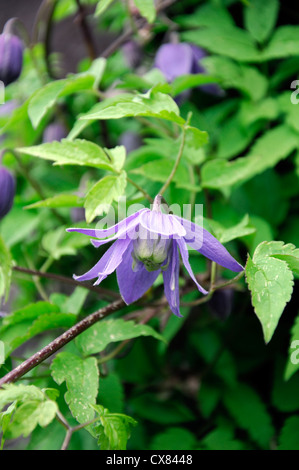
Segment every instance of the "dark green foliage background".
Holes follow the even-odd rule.
[[[68,448],[80,450],[95,449],[221,450],[258,449],[299,449],[299,372],[290,361],[292,340],[299,339],[298,316],[298,264],[296,265],[292,298],[285,294],[293,285],[282,281],[276,293],[272,291],[271,304],[281,292],[285,307],[277,316],[278,325],[266,345],[262,331],[270,312],[263,304],[254,311],[248,286],[243,279],[215,292],[211,301],[190,307],[186,303],[200,298],[194,290],[182,296],[182,320],[170,314],[165,307],[153,307],[155,301],[162,297],[163,285],[155,285],[138,304],[127,307],[109,317],[124,340],[129,338],[120,319],[129,314],[142,319],[150,306],[155,310],[144,330],[137,331],[117,354],[118,343],[108,339],[104,347],[91,350],[91,339],[82,335],[19,381],[17,385],[59,390],[59,396],[51,396],[72,427],[93,420],[94,408],[83,409],[89,401],[102,417],[104,408],[111,413],[99,422],[73,433]],[[225,246],[245,266],[248,252],[252,259],[256,248],[262,242],[281,241],[299,246],[299,153],[299,104],[291,104],[291,83],[299,77],[299,8],[294,4],[276,0],[228,1],[184,1],[175,2],[153,21],[150,34],[144,27],[143,59],[141,67],[134,71],[126,63],[122,48],[108,57],[103,75],[99,74],[101,99],[104,103],[115,81],[122,92],[144,92],[159,82],[159,77],[149,74],[158,47],[169,40],[171,31],[182,42],[191,42],[205,49],[209,54],[203,62],[210,77],[225,93],[216,97],[192,85],[192,76],[185,80],[191,95],[180,106],[180,114],[185,120],[192,111],[191,125],[209,134],[209,141],[202,150],[186,149],[177,176],[164,195],[170,204],[204,203],[204,215],[216,236],[245,219]],[[88,237],[65,234],[65,227],[77,225],[71,220],[74,200],[82,208],[89,188],[106,174],[106,169],[75,165],[52,166],[48,159],[36,158],[23,149],[41,144],[43,130],[49,122],[62,118],[69,132],[76,130],[79,115],[87,113],[99,100],[90,83],[75,85],[74,93],[63,93],[47,109],[39,105],[40,118],[35,129],[28,115],[26,102],[42,85],[26,49],[24,69],[19,80],[7,88],[7,99],[18,98],[21,107],[9,118],[0,116],[3,149],[22,148],[21,165],[8,150],[2,161],[17,177],[17,192],[13,209],[1,223],[0,233],[16,265],[57,273],[70,278],[89,269],[106,249],[91,247]],[[1,318],[0,339],[10,344],[11,352],[0,370],[0,377],[41,348],[81,318],[107,304],[97,293],[40,277],[34,281],[31,276],[13,271],[10,295],[2,310],[10,315]],[[127,155],[124,168],[128,175],[152,197],[156,195],[173,165],[178,149],[179,126],[170,121],[153,117],[133,118],[127,114],[123,118],[90,122],[75,136],[109,148],[117,146],[124,131],[130,131],[143,138],[142,146]],[[65,428],[48,411],[48,423],[23,424],[22,433],[15,423],[7,432],[3,413],[0,422],[5,439],[4,449],[60,449],[65,437]],[[106,2],[81,2],[90,9],[90,19],[96,30],[116,38],[129,23],[125,2],[117,0],[98,16],[93,17],[94,9]],[[38,183],[46,199],[64,193],[72,195],[72,201],[54,210],[36,205],[42,199],[27,176]],[[76,1],[60,0],[54,18],[57,23],[74,14]],[[195,272],[208,280],[206,260],[192,251],[191,262]],[[149,204],[129,181],[124,192],[128,201]],[[41,72],[46,76],[43,45],[39,44],[33,49]],[[118,293],[115,273],[100,285]],[[175,96],[181,92],[177,81],[171,89],[161,83],[161,92]],[[86,58],[78,64],[77,72],[89,72],[90,60]],[[232,279],[232,272],[218,270],[219,282]],[[15,401],[17,409],[26,403],[24,396]],[[81,389],[75,379],[78,369],[82,375]],[[191,285],[186,276],[182,274],[182,286]],[[249,286],[251,291],[259,294],[258,286]],[[100,329],[98,334],[103,340],[104,332]],[[259,312],[267,318],[258,320]],[[76,397],[83,402],[76,406]],[[9,397],[3,405],[13,402]]]

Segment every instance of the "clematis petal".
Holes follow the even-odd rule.
[[[100,282],[98,279],[95,284],[98,284],[106,277],[113,272],[122,261],[124,254],[132,240],[129,237],[125,239],[120,239],[115,242],[105,253],[95,266],[83,275],[79,276],[74,275],[73,278],[79,281],[84,281],[93,279],[99,276]]]
[[[142,212],[147,211],[147,209],[142,209],[124,219],[118,223],[106,229],[100,229],[94,228],[96,229],[80,228],[69,228],[65,231],[70,232],[76,232],[100,239],[105,238],[111,235],[115,234],[121,230],[127,229],[129,223],[133,220],[139,218]]]
[[[163,236],[170,237],[174,236],[177,237],[182,237],[186,235],[186,231],[178,219],[178,218],[171,214],[165,214],[161,212],[156,211],[146,210],[140,216],[139,220],[141,225],[146,229],[151,232],[159,234]]]
[[[123,257],[122,263],[117,267],[116,271],[118,284],[121,295],[125,302],[129,304],[139,299],[151,286],[159,275],[160,270],[148,272],[140,262],[138,265],[138,269],[133,271],[132,267],[133,261],[132,255],[133,247],[133,240],[126,251]]]
[[[206,230],[199,226],[187,220],[188,219],[179,218],[180,223],[183,225],[186,231],[186,235],[184,238],[185,242],[193,249],[220,265],[232,271],[237,272],[241,272],[244,268],[234,259],[223,245],[211,234]]]
[[[169,257],[169,264],[167,270],[163,271],[164,289],[165,295],[172,311],[176,316],[181,317],[179,306],[180,302],[179,289],[179,258],[177,242],[173,240],[172,248]]]
[[[122,239],[128,237],[130,233],[131,239],[135,239],[135,235],[134,237],[135,232],[135,228],[139,223],[139,218],[137,217],[130,221],[129,222],[127,218],[127,224],[120,228],[116,234],[112,237],[108,238],[109,239],[99,240],[91,239],[91,243],[96,247],[98,247],[111,241],[113,241],[117,239]]]
[[[190,276],[195,283],[200,292],[204,293],[202,294],[206,294],[208,293],[197,281],[195,277],[189,262],[189,256],[188,249],[186,243],[183,239],[178,239],[177,242],[179,246],[182,259],[185,266]]]

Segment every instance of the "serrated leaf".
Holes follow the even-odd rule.
[[[15,401],[19,402],[23,402],[31,400],[36,400],[40,401],[44,400],[44,395],[41,390],[37,387],[33,385],[27,385],[19,384],[21,385],[9,384],[4,384],[0,390],[0,410],[2,410],[6,405]]]
[[[58,410],[57,404],[53,401],[48,400],[46,401],[29,401],[23,404],[17,408],[14,414],[13,419],[7,429],[7,438],[13,439],[18,437],[22,435],[26,437],[39,425],[42,427],[46,427],[55,417]]]
[[[131,426],[135,426],[137,423],[134,419],[126,415],[118,413],[110,413],[109,410],[100,405],[94,405],[94,409],[100,417],[100,424],[93,425],[95,430],[101,450],[126,450],[127,444],[131,431]]]
[[[94,81],[94,76],[82,75],[75,75],[67,78],[66,79],[56,80],[47,84],[43,87],[37,90],[31,97],[28,106],[28,114],[34,129],[38,126],[42,119],[50,108],[57,102],[58,98],[84,89],[88,89],[92,88]]]
[[[73,415],[79,423],[83,423],[92,419],[94,415],[94,411],[91,405],[95,404],[98,391],[99,373],[96,359],[92,357],[86,359],[82,359],[75,355],[67,352],[63,352],[58,354],[52,362],[51,369],[52,377],[59,385],[65,381],[68,389],[65,395],[66,402],[67,402]]]
[[[3,296],[5,300],[7,300],[11,281],[12,263],[12,258],[10,252],[6,246],[3,240],[0,235],[0,301]]]
[[[80,120],[113,119],[118,119],[123,117],[136,116],[143,116],[159,118],[169,120],[177,123],[183,125],[185,121],[179,114],[179,108],[173,99],[165,93],[157,92],[150,91],[144,94],[133,95],[129,94],[121,94],[112,99],[104,101],[98,104],[86,114],[80,117]]]
[[[265,405],[257,394],[254,389],[244,384],[237,384],[239,385],[227,390],[223,397],[225,405],[235,420],[239,427],[246,430],[254,441],[258,443],[263,449],[269,449],[270,442],[275,432],[268,412]]]
[[[92,222],[96,216],[102,215],[104,213],[108,211],[113,201],[117,201],[123,195],[127,182],[126,177],[126,173],[123,171],[119,176],[109,175],[104,177],[93,186],[89,191],[86,196],[84,205],[85,209],[85,214],[87,223]]]
[[[54,165],[74,165],[87,166],[114,171],[116,170],[115,161],[112,161],[104,150],[96,144],[87,140],[79,139],[72,141],[63,138],[61,142],[55,142],[47,143],[31,147],[16,149],[20,152],[29,155],[47,160],[51,160],[54,161]],[[119,162],[117,162],[116,166],[119,167]]]
[[[149,23],[153,23],[156,17],[156,11],[155,4],[154,0],[133,0],[136,6],[139,10],[141,15],[146,18]]]
[[[148,325],[136,324],[132,321],[126,321],[122,319],[115,319],[113,320],[109,320],[98,322],[79,336],[76,340],[77,345],[85,355],[95,354],[104,350],[109,343],[114,342],[122,341],[143,336],[151,336],[158,340],[165,341],[163,337]]]
[[[273,335],[286,304],[291,298],[293,287],[293,275],[286,262],[274,257],[276,244],[278,242],[263,242],[255,249],[252,261],[249,256],[245,269],[247,283],[251,292],[252,302],[256,314],[262,325],[265,342],[268,343]]]

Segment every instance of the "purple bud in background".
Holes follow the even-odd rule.
[[[142,140],[140,136],[139,135],[135,133],[130,131],[125,131],[127,132],[122,133],[119,140],[119,144],[124,146],[126,149],[127,154],[128,154],[134,150],[138,149],[142,144]]]
[[[72,222],[77,222],[85,220],[85,209],[82,207],[75,207],[71,209],[70,217]]]
[[[67,132],[65,127],[62,124],[58,123],[52,123],[47,126],[44,131],[43,136],[43,143],[49,143],[55,141],[60,141],[67,136]]]
[[[13,204],[14,197],[15,193],[15,181],[13,176],[5,167],[0,167],[0,220],[9,212]]]
[[[136,41],[130,40],[125,43],[122,47],[122,51],[124,55],[126,63],[130,68],[134,69],[140,65],[142,58],[142,50],[140,46]]]
[[[5,103],[0,105],[0,117],[7,116],[11,114],[14,110],[18,108],[19,104],[17,100],[10,100]]]
[[[22,70],[23,58],[23,45],[21,40],[16,36],[12,34],[8,33],[2,33],[0,36],[0,79],[4,84],[6,86],[15,81],[20,75]]]
[[[158,50],[155,58],[154,65],[157,68],[161,70],[168,82],[172,82],[176,78],[182,75],[206,73],[206,70],[200,62],[207,55],[204,50],[194,45],[186,43],[168,43],[161,46]],[[224,92],[216,85],[213,84],[209,85],[202,85],[198,88],[208,93],[216,95],[220,95]]]
[[[167,80],[167,81],[171,82],[177,77],[182,75],[191,74],[194,66],[194,57],[192,49],[189,44],[185,43],[169,43],[161,46],[158,50],[155,58],[154,65],[157,68],[161,70]]]
[[[232,311],[233,306],[234,294],[235,292],[233,288],[226,288],[224,289],[220,289],[215,291],[211,299],[208,304],[210,308],[213,315],[221,320],[224,320],[229,317]]]

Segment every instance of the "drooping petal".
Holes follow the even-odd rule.
[[[120,239],[115,242],[105,253],[95,266],[83,275],[79,276],[74,275],[74,279],[80,281],[84,281],[93,279],[97,277],[100,278],[95,282],[98,284],[106,277],[113,272],[122,261],[124,254],[132,240],[129,237],[125,239]]]
[[[179,306],[180,302],[179,291],[179,258],[177,242],[173,240],[172,248],[169,254],[169,264],[167,270],[163,271],[164,289],[165,295],[172,311],[176,316],[181,317]]]
[[[122,263],[118,266],[116,270],[119,289],[122,297],[127,304],[129,304],[139,299],[151,286],[159,275],[160,270],[148,272],[145,268],[141,263],[138,265],[138,269],[133,271],[132,267],[133,261],[132,255],[133,247],[133,241],[131,241],[131,244],[126,251],[123,257]]]
[[[114,240],[117,239],[127,238],[128,236],[132,235],[132,239],[135,239],[134,233],[135,234],[134,228],[139,224],[139,217],[135,217],[129,221],[127,217],[127,222],[124,226],[119,228],[118,232],[112,237],[108,238],[109,239],[99,240],[91,239],[91,243],[96,247],[98,247],[109,242]]]
[[[187,246],[184,240],[185,239],[177,239],[177,243],[178,243],[182,259],[185,266],[190,276],[195,283],[200,292],[204,293],[202,294],[206,294],[208,293],[197,281],[195,277],[189,262],[189,255]]]
[[[180,223],[183,225],[186,231],[186,235],[184,238],[185,242],[193,249],[220,265],[235,272],[241,272],[244,268],[234,259],[223,245],[211,234],[203,228],[187,220],[188,219],[179,218]]]
[[[186,231],[178,219],[174,215],[170,214],[165,214],[161,212],[157,211],[146,210],[141,214],[139,219],[140,223],[143,227],[151,232],[159,234],[163,236],[170,237],[182,237],[186,235]]]
[[[100,229],[94,228],[96,229],[80,228],[69,228],[65,231],[70,232],[76,232],[97,238],[102,239],[114,234],[121,230],[125,229],[131,221],[140,217],[141,213],[147,210],[148,209],[142,209],[124,219],[118,223],[106,229]]]

